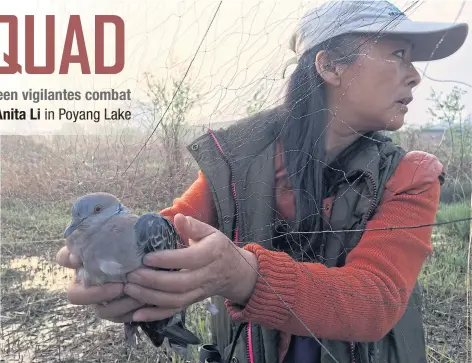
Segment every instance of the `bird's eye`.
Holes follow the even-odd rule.
[[[94,213],[100,213],[102,209],[103,208],[99,205],[98,205],[94,207]]]

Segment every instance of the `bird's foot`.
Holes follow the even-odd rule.
[[[133,325],[129,323],[124,323],[125,341],[128,345],[134,348],[137,346],[138,339],[140,336],[139,332],[138,327],[137,325]]]

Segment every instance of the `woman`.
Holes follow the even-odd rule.
[[[414,89],[421,79],[411,62],[445,58],[459,49],[467,36],[467,24],[450,25],[413,22],[387,1],[325,3],[304,17],[291,42],[298,64],[290,80],[285,102],[280,106],[239,122],[225,130],[205,134],[188,147],[201,169],[195,183],[170,207],[160,212],[173,222],[188,248],[146,255],[144,263],[151,267],[183,269],[177,272],[138,270],[129,275],[127,285],[113,284],[86,289],[74,283],[67,292],[72,304],[94,304],[98,316],[115,322],[156,320],[169,316],[186,306],[212,296],[220,311],[213,320],[213,338],[228,361],[253,363],[272,362],[368,362],[411,363],[426,362],[419,289],[416,281],[425,260],[432,251],[431,240],[432,227],[400,228],[434,223],[444,169],[435,156],[422,152],[404,152],[378,131],[400,129]],[[74,269],[81,263],[64,248],[57,253],[58,264]]]

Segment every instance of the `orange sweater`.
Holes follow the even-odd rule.
[[[319,263],[306,263],[296,262],[286,253],[269,251],[255,243],[247,244],[244,248],[254,253],[258,259],[260,277],[257,282],[251,298],[243,309],[227,301],[228,312],[234,320],[247,321],[282,331],[280,350],[280,361],[287,352],[291,334],[305,336],[311,335],[302,324],[300,320],[319,338],[358,342],[379,340],[389,332],[398,321],[404,312],[412,290],[425,260],[432,251],[431,239],[432,227],[366,231],[357,246],[348,255],[345,266],[338,268],[327,268]],[[387,184],[383,199],[376,212],[366,226],[366,230],[389,227],[410,226],[434,223],[439,202],[440,186],[438,177],[443,170],[442,164],[432,155],[421,152],[410,152],[404,158]],[[173,206],[160,212],[171,220],[178,213],[191,216],[209,224],[216,225],[216,213],[209,187],[203,174],[199,171],[197,181],[180,197],[175,200]],[[276,164],[276,205],[279,213],[287,217],[294,216],[294,194],[287,186],[281,153],[277,153]],[[266,285],[264,279],[270,284],[271,288]]]

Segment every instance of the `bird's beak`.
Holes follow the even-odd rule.
[[[66,238],[75,231],[78,225],[77,223],[71,222],[71,223],[64,232],[63,238]]]

